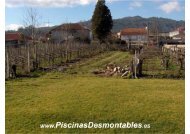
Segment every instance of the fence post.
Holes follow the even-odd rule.
[[[5,54],[6,52],[6,78],[9,78],[10,74],[8,73],[10,73],[9,68],[9,55],[8,48],[7,46],[5,50],[6,50]]]
[[[28,63],[27,68],[28,66],[28,73],[30,73],[30,52],[29,43],[26,45],[28,46],[27,49],[27,53]]]

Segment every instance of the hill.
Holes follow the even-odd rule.
[[[178,27],[185,27],[185,21],[181,20],[179,21],[166,18],[158,18],[156,17],[144,18],[140,16],[136,16],[132,17],[126,17],[118,19],[114,19],[113,21],[114,23],[112,31],[115,32],[117,32],[124,28],[140,28],[148,26],[151,29],[153,29],[157,24],[159,32],[168,32],[173,30],[177,28]],[[38,29],[42,35],[43,35],[56,26],[52,26],[54,27],[44,27],[38,28]],[[91,21],[89,20],[90,21],[79,22],[83,25],[89,27],[87,28],[91,28]],[[20,32],[27,33],[24,29],[19,29],[18,31]]]
[[[118,19],[115,19],[113,20],[114,24],[113,28],[113,32],[117,32],[124,28],[140,28],[148,26],[151,27],[155,27],[153,26],[157,25],[160,32],[168,32],[175,29],[175,28],[183,26],[184,28],[185,24],[185,21],[179,21],[166,18],[159,18],[155,17],[145,18],[139,16],[136,16],[132,17],[126,17]],[[90,29],[91,23],[90,21],[85,21],[87,22],[83,22],[83,24],[89,27]]]

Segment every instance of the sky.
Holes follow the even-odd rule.
[[[93,14],[97,0],[6,0],[5,3],[6,7],[5,8],[5,16],[6,30],[16,30],[20,27],[24,27],[24,17],[26,14],[27,9],[32,8],[36,10],[38,15],[39,26],[48,26],[59,25],[63,23],[71,23],[83,21],[90,20]],[[151,17],[159,17],[168,18],[176,20],[185,20],[185,0],[106,0],[106,4],[110,10],[112,15],[113,19],[116,19],[131,16],[141,16],[146,18]]]

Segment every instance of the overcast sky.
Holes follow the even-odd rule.
[[[15,30],[23,26],[23,17],[27,8],[32,7],[36,9],[40,17],[39,22],[40,26],[57,25],[67,22],[77,22],[91,19],[95,6],[97,0],[6,0],[6,31],[11,29]],[[177,20],[185,20],[185,12],[184,10],[185,4],[184,0],[107,0],[106,3],[109,8],[110,8],[112,15],[114,19],[119,18],[130,16],[136,16],[138,15],[144,17],[153,17],[151,16],[169,18]]]

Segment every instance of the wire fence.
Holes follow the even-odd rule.
[[[147,47],[143,52],[141,56],[142,56],[143,62],[142,70],[144,75],[147,76],[151,77],[164,78],[185,78],[185,49],[183,48],[172,50],[174,49],[168,48],[169,49],[161,48]]]
[[[75,42],[67,42],[63,44],[40,43],[32,44],[27,44],[16,46],[6,46],[5,58],[6,71],[5,69],[6,74],[6,78],[13,78],[19,76],[26,75],[33,71],[38,70],[50,70],[52,69],[68,63],[76,62],[82,58],[88,58],[98,54],[106,50],[117,50],[132,51],[133,54],[136,50],[136,58],[133,57],[131,62],[128,64],[131,64],[132,72],[135,72],[135,78],[136,76],[136,72],[139,77],[145,76],[148,77],[172,78],[184,78],[185,72],[185,48],[159,48],[155,46],[148,46],[139,47],[128,50],[127,47],[122,47],[117,44],[110,45],[102,44],[100,45],[96,43],[87,44],[83,43]],[[138,66],[136,61],[138,58]]]
[[[5,60],[6,70],[5,69],[6,74],[6,78],[15,77],[19,75],[24,75],[29,73],[32,71],[39,69],[44,69],[51,68],[54,66],[69,62],[72,62],[80,58],[89,57],[97,54],[105,50],[106,45],[88,44],[73,42],[66,42],[68,43],[60,44],[43,43],[31,44],[27,44],[16,46],[6,46],[5,56]]]

